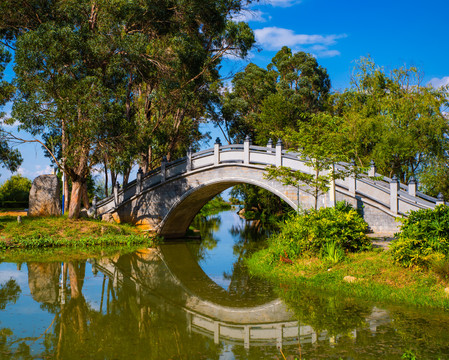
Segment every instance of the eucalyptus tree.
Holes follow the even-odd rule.
[[[237,74],[232,81],[232,89],[224,95],[221,120],[231,136],[240,139],[249,134],[260,144],[265,144],[274,132],[289,129],[293,130],[298,128],[298,120],[307,121],[311,115],[324,110],[327,106],[330,89],[330,81],[326,69],[320,66],[315,58],[310,54],[303,52],[292,53],[291,49],[284,46],[273,58],[266,70],[254,64],[249,64],[244,71]]]
[[[217,70],[221,57],[230,51],[245,55],[254,42],[254,37],[247,24],[228,21],[229,15],[240,10],[246,2],[239,0],[186,0],[146,0],[136,1],[120,0],[112,2],[106,0],[32,1],[5,0],[0,5],[0,36],[4,43],[15,49],[17,96],[12,114],[21,123],[21,127],[34,135],[45,134],[56,130],[60,132],[62,161],[55,160],[72,179],[72,188],[69,217],[78,217],[85,182],[93,166],[106,161],[116,171],[121,171],[140,153],[148,153],[154,144],[161,143],[156,137],[161,125],[172,119],[175,134],[170,141],[175,144],[178,138],[176,134],[185,120],[197,119],[198,115],[194,110],[187,117],[183,114],[187,94],[197,100],[197,95],[207,91],[212,81],[218,79]]]
[[[303,143],[308,139],[317,139],[313,132],[317,119],[316,115],[327,109],[330,90],[330,80],[326,70],[317,61],[312,55],[304,52],[293,53],[288,47],[283,47],[273,58],[270,64],[264,69],[254,64],[249,64],[244,71],[237,74],[232,81],[232,89],[224,94],[223,104],[219,124],[225,127],[230,139],[239,141],[249,134],[259,145],[265,145],[271,137],[281,138],[288,149],[297,150],[307,145],[310,151],[305,155],[308,160],[311,155],[320,155],[319,161],[312,164],[321,171],[323,166],[327,168],[328,164],[323,156],[324,147],[321,142],[310,144]],[[270,168],[268,176],[279,179],[290,184],[307,184],[306,189],[317,198],[328,184],[328,179],[322,179],[323,175],[308,177],[303,174],[292,174],[287,168],[277,169]],[[283,209],[283,204],[278,198],[262,189],[254,189],[249,185],[238,187],[235,192],[244,197],[246,205],[252,199],[257,199],[257,206],[250,207],[268,208],[275,204],[278,209]]]

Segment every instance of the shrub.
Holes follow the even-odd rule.
[[[270,237],[268,241],[269,245],[267,252],[269,257],[268,261],[271,263],[278,260],[287,258],[292,260],[304,255],[310,255],[314,256],[330,254],[338,257],[342,255],[338,248],[345,252],[356,252],[365,250],[371,247],[371,243],[366,234],[368,226],[359,213],[346,203],[342,202],[337,204],[336,208],[322,208],[318,210],[307,210],[288,219],[281,228],[280,232]]]
[[[28,203],[29,192],[31,188],[32,184],[30,180],[18,174],[10,177],[0,188],[0,203],[4,206],[10,206],[14,207],[17,203],[18,206],[27,207]]]
[[[440,205],[432,209],[424,209],[411,212],[408,217],[401,219],[402,224],[399,233],[396,234],[396,238],[392,243],[390,247],[394,261],[404,266],[408,267],[416,265],[417,266],[427,267],[438,258],[442,260],[449,255],[449,206],[444,205]]]

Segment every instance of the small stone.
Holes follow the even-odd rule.
[[[345,276],[343,279],[343,281],[350,283],[354,282],[358,279],[356,277],[350,276]]]
[[[20,225],[22,222],[22,218],[19,214],[19,216],[17,216],[17,221]]]

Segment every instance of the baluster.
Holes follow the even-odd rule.
[[[219,165],[220,161],[220,150],[221,142],[219,137],[217,137],[214,146],[214,164],[215,166]]]
[[[390,183],[390,209],[392,213],[397,214],[398,212],[398,192],[400,188],[400,183],[396,175],[394,175]]]
[[[282,141],[281,139],[278,139],[276,146],[276,160],[275,164],[277,168],[278,167],[282,166],[282,150],[283,146]]]

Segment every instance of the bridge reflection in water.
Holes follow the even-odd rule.
[[[126,287],[134,292],[140,307],[159,307],[170,313],[185,316],[187,331],[203,335],[213,339],[216,344],[223,343],[243,345],[247,349],[254,346],[274,345],[281,349],[288,345],[315,343],[319,341],[328,341],[332,344],[338,340],[340,335],[330,335],[326,330],[317,332],[309,325],[294,320],[295,316],[280,299],[261,297],[252,297],[247,294],[230,293],[211,281],[201,268],[185,243],[161,245],[158,250],[151,250],[123,256],[112,259],[92,260],[93,270],[101,272],[110,278],[114,288]],[[364,319],[365,327],[375,333],[378,326],[390,323],[390,319],[387,311],[374,308]],[[349,329],[352,339],[357,338],[357,332],[362,329]]]

